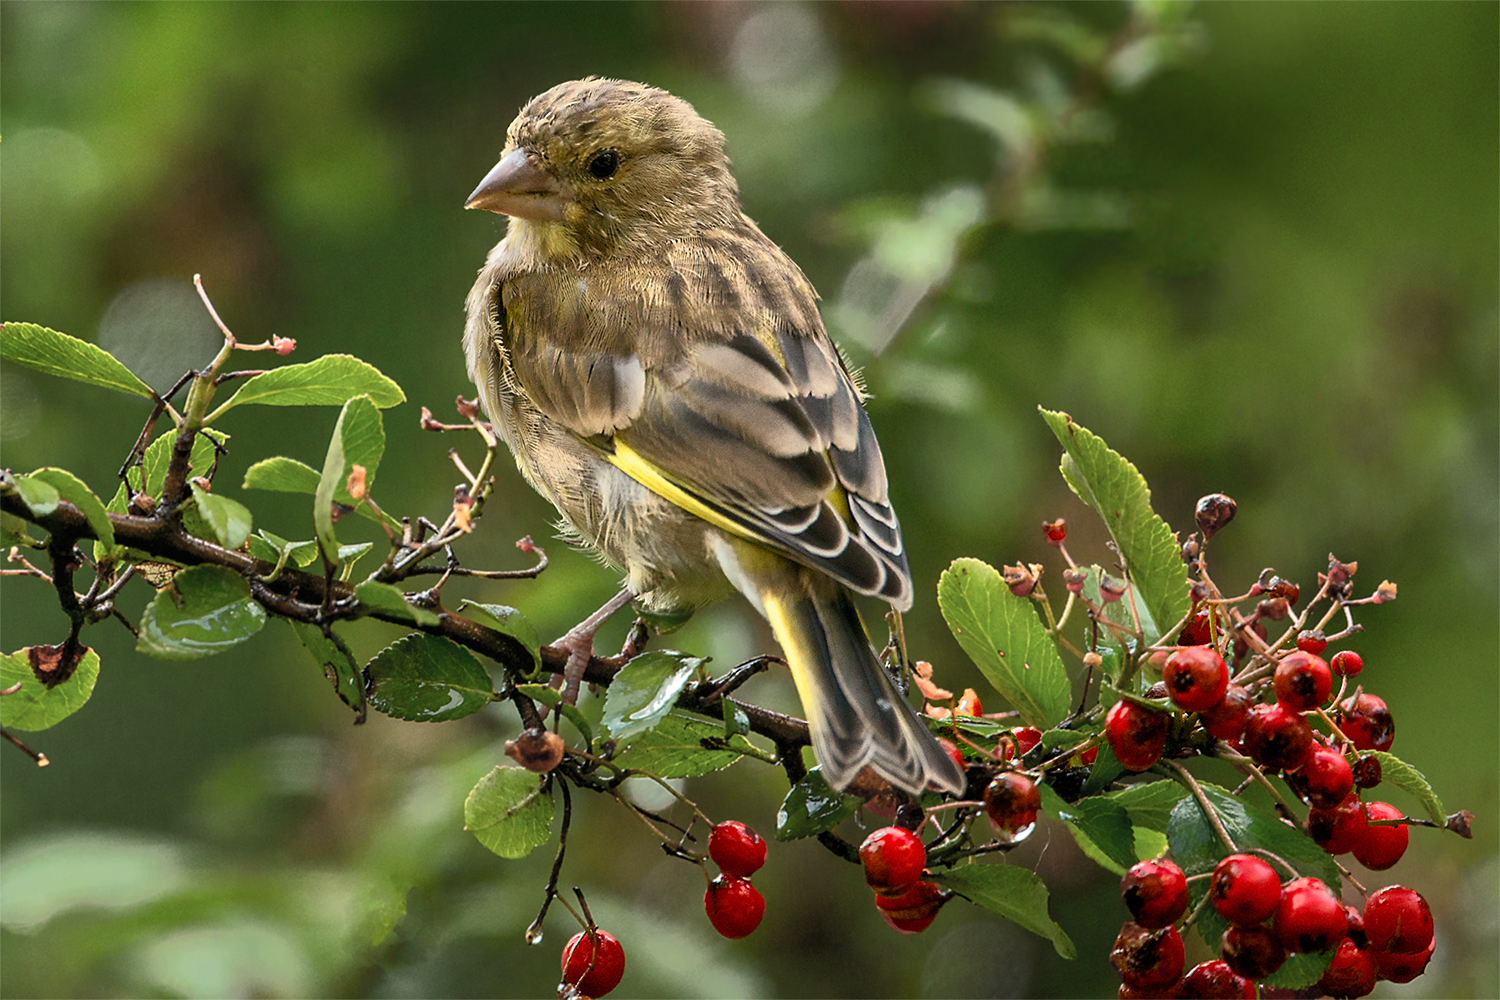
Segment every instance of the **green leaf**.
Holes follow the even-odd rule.
[[[405,396],[399,385],[362,360],[343,354],[334,354],[321,357],[311,362],[278,368],[250,378],[207,419],[211,422],[233,407],[247,403],[282,406],[324,405],[341,406],[354,397],[367,394],[377,407],[387,408],[405,401]]]
[[[39,517],[50,514],[55,511],[61,500],[58,490],[45,480],[24,475],[15,477],[9,483],[19,494],[33,514]]]
[[[518,767],[497,766],[474,786],[464,804],[465,827],[487,848],[501,857],[514,859],[524,857],[549,839],[554,806],[550,791],[543,791],[545,778]]]
[[[150,387],[114,357],[95,345],[71,336],[35,324],[8,322],[0,326],[0,358],[49,374],[152,399],[154,394]]]
[[[1163,630],[1176,624],[1189,610],[1186,567],[1181,558],[1180,547],[1167,524],[1150,508],[1150,489],[1137,469],[1092,432],[1074,423],[1068,414],[1041,409],[1042,416],[1065,449],[1061,472],[1071,489],[1103,519],[1126,566],[1130,581],[1138,588],[1142,606]]]
[[[319,481],[319,472],[301,461],[282,456],[276,456],[253,464],[246,472],[242,485],[242,489],[258,489],[270,491],[297,493],[312,495],[316,493]]]
[[[32,548],[41,548],[44,544],[42,539],[34,536],[30,533],[31,525],[20,517],[4,512],[0,512],[0,548],[7,549],[18,546]]]
[[[166,474],[177,433],[175,429],[161,435],[146,448],[140,467],[132,469],[128,474],[131,482],[137,489],[153,496],[159,496],[164,486]],[[196,435],[189,455],[189,472],[206,473],[213,464],[216,452],[215,441],[221,448],[227,441],[230,435],[211,428],[205,428]]]
[[[42,468],[34,471],[25,479],[40,480],[51,486],[62,500],[69,502],[85,516],[96,537],[107,550],[115,547],[114,531],[105,506],[89,487],[69,471],[58,468]]]
[[[1126,811],[1132,824],[1162,833],[1166,832],[1172,810],[1181,799],[1190,793],[1182,785],[1170,780],[1157,780],[1133,785],[1121,790],[1110,793],[1107,797],[1123,807]]]
[[[363,701],[364,678],[357,665],[334,642],[324,635],[320,627],[307,623],[286,619],[301,642],[322,668],[324,675],[344,703],[357,712]]]
[[[954,561],[943,573],[938,584],[938,601],[943,615],[958,642],[994,686],[1020,714],[1024,723],[1044,730],[1053,727],[1068,714],[1071,692],[1068,676],[1051,637],[1030,600],[1012,594],[996,569],[976,559],[963,558]]]
[[[778,813],[775,834],[776,841],[788,841],[813,836],[833,829],[854,813],[861,804],[860,798],[843,794],[833,789],[822,775],[820,767],[814,767],[790,789]]]
[[[330,439],[319,481],[314,496],[314,520],[315,532],[325,559],[334,563],[338,562],[339,545],[335,531],[332,507],[337,492],[344,487],[347,477],[347,464],[343,444],[343,424],[349,409],[347,403],[341,411]]]
[[[1083,852],[1107,870],[1121,876],[1137,861],[1132,824],[1124,807],[1108,798],[1095,796],[1070,803],[1063,801],[1050,786],[1039,784],[1043,811],[1067,824]]]
[[[1446,814],[1439,798],[1424,775],[1416,769],[1388,752],[1372,751],[1367,754],[1373,756],[1381,763],[1381,780],[1405,790],[1419,801],[1426,811],[1430,819],[1441,827],[1446,825]]]
[[[10,688],[18,682],[22,685],[19,691],[0,698],[0,727],[32,732],[47,729],[74,713],[88,701],[97,681],[100,662],[97,653],[88,649],[74,668],[70,677],[50,688],[39,679],[30,665],[30,647],[0,658],[0,688]]]
[[[426,608],[410,604],[401,590],[393,585],[377,581],[365,581],[355,587],[355,597],[369,609],[393,615],[420,626],[438,625],[441,620],[439,615]]]
[[[629,661],[612,679],[606,695],[601,723],[610,738],[620,741],[651,728],[671,709],[683,687],[706,660],[675,651],[648,651]]]
[[[727,767],[756,749],[743,736],[724,740],[721,724],[670,712],[651,729],[628,740],[628,746],[614,756],[613,763],[620,768],[644,771],[665,779],[696,777]]]
[[[1336,947],[1322,953],[1290,953],[1281,967],[1274,973],[1259,981],[1264,986],[1289,990],[1305,989],[1319,981],[1336,954]]]
[[[409,721],[428,722],[450,721],[472,714],[487,706],[494,698],[493,684],[488,673],[472,654],[446,638],[422,633],[411,633],[381,650],[365,667],[370,686],[369,703],[384,714]]]
[[[248,539],[251,554],[258,558],[275,564],[279,567],[290,561],[301,567],[305,567],[317,558],[317,544],[315,540],[297,541],[289,541],[263,529]]]
[[[974,903],[991,911],[1052,942],[1057,955],[1066,959],[1076,958],[1076,947],[1060,926],[1052,920],[1048,911],[1049,892],[1041,879],[1031,870],[1019,866],[995,864],[971,864],[940,873],[926,876],[926,880],[948,888]]]
[[[346,475],[356,463],[366,469],[366,490],[373,490],[376,476],[386,443],[381,412],[368,395],[362,395],[349,400],[345,407],[342,424],[343,444],[347,464]],[[338,498],[341,502],[352,504],[354,500],[341,483]]]
[[[1096,759],[1090,770],[1090,774],[1082,790],[1082,794],[1086,796],[1100,793],[1111,783],[1126,773],[1126,769],[1114,753],[1110,744],[1106,741],[1098,745]]]
[[[160,591],[142,614],[139,630],[138,650],[158,658],[184,660],[216,654],[246,641],[262,628],[266,619],[265,611],[251,596],[248,584],[241,576],[224,567],[206,565],[186,568],[177,573],[172,585]]]
[[[235,551],[248,539],[252,526],[252,516],[249,510],[234,500],[205,491],[196,483],[191,483],[191,489],[201,515],[207,522],[222,547]]]
[[[516,609],[504,605],[478,603],[465,599],[460,602],[459,613],[464,614],[476,622],[516,639],[529,651],[537,668],[541,667],[541,644],[539,632],[534,624]]]

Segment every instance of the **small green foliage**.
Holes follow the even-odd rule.
[[[1068,712],[1071,693],[1068,679],[1055,644],[1031,600],[1011,593],[997,570],[977,559],[956,559],[941,576],[938,587],[938,604],[955,638],[996,689],[1019,712],[1024,723],[1043,729],[1056,725]]]
[[[504,858],[523,858],[549,839],[554,807],[547,776],[540,776],[518,767],[497,766],[474,786],[464,804],[465,829],[471,832],[487,849]]]
[[[439,722],[461,718],[483,709],[494,699],[493,684],[488,674],[471,653],[447,639],[423,633],[411,633],[381,650],[367,665],[366,672],[370,688],[368,698],[370,705],[385,714],[408,721]]]
[[[173,583],[159,592],[142,614],[137,650],[162,659],[185,660],[212,655],[249,640],[265,624],[266,612],[253,598],[248,585],[242,577],[227,568],[211,565],[187,567],[177,573]]]
[[[98,677],[100,661],[94,650],[85,650],[66,681],[49,686],[38,678],[31,662],[31,647],[0,658],[0,689],[8,689],[19,682],[21,686],[17,692],[0,698],[0,726],[21,731],[37,731],[47,729],[73,714],[89,700]]]
[[[612,739],[623,740],[651,728],[664,717],[674,704],[682,689],[706,661],[677,652],[664,650],[646,652],[632,659],[613,678],[607,692],[601,724]]]
[[[154,393],[150,387],[111,355],[95,345],[36,324],[9,322],[0,325],[0,358],[45,373],[152,399]]]
[[[788,841],[813,836],[833,829],[858,810],[861,799],[835,791],[822,775],[820,767],[814,767],[790,789],[777,815],[775,838],[779,841]]]

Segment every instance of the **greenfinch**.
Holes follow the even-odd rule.
[[[661,612],[689,610],[739,592],[768,620],[790,666],[825,779],[842,790],[866,767],[914,796],[933,786],[961,795],[964,774],[901,695],[873,652],[850,592],[880,597],[901,611],[911,608],[914,591],[899,524],[890,502],[882,454],[862,403],[863,393],[824,328],[813,287],[794,262],[743,213],[721,132],[680,98],[640,83],[593,77],[558,85],[529,102],[509,127],[500,159],[465,204],[509,216],[505,237],[490,253],[466,301],[465,359],[484,408],[529,483],[561,513],[564,530],[625,573],[625,585],[644,609]]]

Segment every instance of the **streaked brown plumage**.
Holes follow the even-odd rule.
[[[740,591],[769,619],[793,669],[825,775],[842,788],[866,765],[914,794],[932,783],[960,793],[962,777],[877,664],[848,591],[878,595],[904,611],[913,603],[910,575],[879,449],[855,383],[823,327],[812,286],[794,263],[743,214],[720,132],[676,96],[640,84],[591,77],[557,86],[529,102],[510,127],[503,156],[467,204],[512,216],[505,239],[493,249],[469,297],[464,349],[483,404],[529,482],[560,511],[568,527],[626,573],[626,583],[645,606],[657,610],[693,608]]]

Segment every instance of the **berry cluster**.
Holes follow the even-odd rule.
[[[1435,939],[1430,908],[1418,892],[1402,886],[1389,886],[1370,894],[1363,909],[1344,905],[1332,889],[1316,878],[1293,878],[1282,884],[1270,862],[1252,854],[1232,854],[1222,859],[1213,870],[1206,899],[1230,925],[1220,938],[1220,957],[1185,972],[1185,948],[1176,924],[1189,909],[1188,881],[1179,867],[1168,858],[1139,862],[1127,872],[1121,884],[1122,897],[1132,915],[1118,936],[1110,958],[1122,982],[1121,997],[1256,997],[1256,982],[1276,973],[1290,953],[1334,953],[1316,987],[1330,997],[1361,997],[1371,993],[1378,978],[1404,984],[1423,972],[1433,952]]]
[[[737,939],[751,934],[762,921],[765,910],[765,900],[761,893],[750,884],[750,877],[764,865],[767,853],[767,843],[753,830],[740,821],[724,821],[714,827],[709,836],[709,854],[722,873],[708,884],[704,897],[705,911],[714,928],[726,938]]]
[[[929,927],[949,897],[938,885],[921,879],[926,867],[926,847],[915,834],[903,827],[889,826],[873,831],[860,845],[859,854],[878,911],[889,926],[903,934],[917,934]]]

